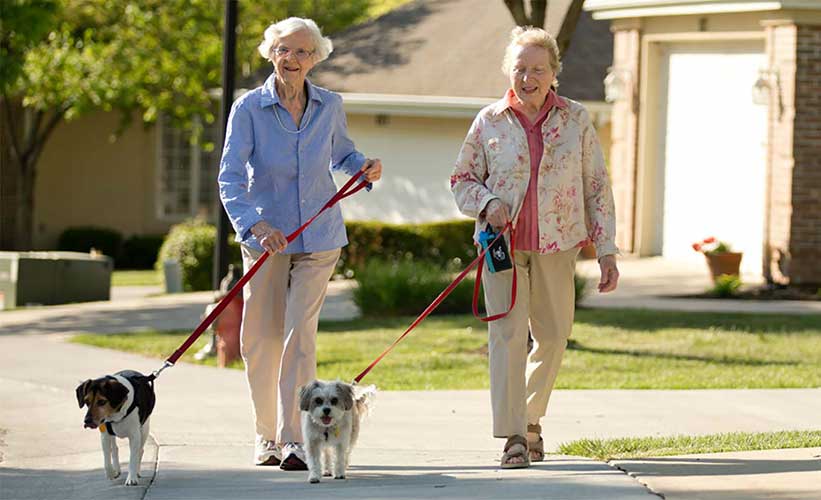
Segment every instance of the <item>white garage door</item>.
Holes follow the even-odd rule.
[[[752,104],[751,89],[758,76],[759,69],[766,66],[765,56],[759,47],[727,47],[708,50],[684,46],[670,47],[666,60],[667,78],[667,99],[663,178],[663,256],[671,258],[702,258],[691,249],[692,242],[711,236],[730,242],[735,249],[744,252],[742,267],[745,272],[760,275],[761,267],[764,217],[766,133],[767,106]]]

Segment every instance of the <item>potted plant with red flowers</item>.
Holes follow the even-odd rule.
[[[740,271],[740,264],[742,257],[742,253],[733,251],[728,243],[720,241],[713,237],[708,237],[701,241],[692,244],[693,249],[704,254],[714,282],[722,275],[738,276]]]

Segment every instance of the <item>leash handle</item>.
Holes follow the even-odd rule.
[[[473,315],[478,319],[484,322],[491,322],[506,317],[512,310],[515,306],[517,293],[517,269],[515,261],[515,231],[509,221],[506,227],[510,226],[510,251],[513,270],[513,278],[511,290],[510,306],[506,312],[500,313],[490,316],[484,317],[480,317],[478,310],[478,301],[481,284],[482,273],[484,266],[480,263],[477,270],[477,274],[474,286],[474,290],[472,304]],[[493,242],[499,239],[500,234]]]
[[[511,222],[508,222],[492,243],[482,250],[478,256],[458,275],[456,279],[437,296],[434,300],[399,337],[359,374],[353,380],[354,384],[358,384],[382,359],[434,310],[439,306],[442,301],[446,298],[477,264],[481,266],[486,254],[494,243],[509,229],[513,231]],[[510,311],[488,318],[479,318],[485,321],[492,321],[506,316]],[[515,300],[516,285],[515,270],[515,262],[513,262],[514,267],[513,302],[510,309],[512,310]],[[477,283],[480,276],[477,273]],[[513,258],[513,253],[511,250],[511,258]],[[478,310],[475,314],[478,316]]]
[[[195,329],[192,333],[174,353],[167,359],[162,367],[153,374],[155,379],[160,372],[169,366],[173,366],[177,361],[215,320],[248,281],[252,278],[267,259],[269,254],[266,250],[261,255],[245,275],[232,287],[211,312]],[[363,180],[357,186],[352,187],[357,180],[364,175],[364,171],[360,171],[349,180],[317,213],[286,238],[289,243],[295,239],[317,218],[324,212],[343,199],[356,193],[371,184],[367,180]]]

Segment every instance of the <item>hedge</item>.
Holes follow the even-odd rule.
[[[87,253],[92,247],[115,260],[120,254],[123,239],[121,233],[115,230],[106,228],[90,226],[83,226],[65,229],[58,238],[58,250],[82,252]]]
[[[358,287],[354,289],[354,301],[364,315],[418,315],[452,282],[458,270],[451,266],[448,270],[438,265],[422,261],[413,261],[409,259],[391,262],[376,258],[370,260],[356,276]],[[469,274],[431,314],[456,314],[469,313],[472,309],[472,299],[475,276]],[[483,311],[483,294],[479,294],[479,309]]]
[[[445,265],[457,258],[466,263],[475,258],[476,252],[472,238],[474,222],[470,220],[454,220],[454,221],[419,224],[389,224],[377,222],[346,222],[349,244],[343,248],[338,268],[344,271],[351,271],[355,273],[364,269],[369,259],[379,258],[385,261],[394,262],[411,259],[417,262],[427,262]]]

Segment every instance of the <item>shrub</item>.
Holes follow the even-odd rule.
[[[164,240],[164,235],[134,235],[124,241],[119,259],[115,260],[117,269],[151,269],[157,260],[159,252]]]
[[[580,302],[587,296],[589,289],[588,285],[589,285],[588,281],[582,276],[578,274],[574,274],[575,298],[575,304],[577,308]]]
[[[216,228],[212,225],[208,224],[201,220],[190,220],[172,227],[161,247],[155,267],[162,272],[164,260],[175,260],[180,263],[182,274],[183,287],[185,291],[212,290],[212,282],[214,245],[216,237]],[[232,241],[229,245],[229,262],[241,265],[239,245]]]
[[[370,259],[361,272],[357,273],[356,278],[359,286],[354,290],[354,300],[364,315],[419,315],[451,282],[456,275],[454,266],[462,266],[458,260],[449,270],[428,262],[405,259],[393,262],[380,259]],[[471,275],[463,280],[432,314],[443,314],[466,313],[471,311],[473,288],[476,278]],[[483,308],[483,294],[480,294],[480,308]]]
[[[735,296],[742,283],[738,275],[723,274],[716,279],[714,285],[710,292],[712,295],[723,298],[727,298]]]
[[[428,262],[441,264],[456,258],[471,261],[476,255],[472,237],[474,224],[472,220],[456,220],[446,222],[419,224],[388,224],[377,222],[346,222],[349,244],[343,248],[338,267],[342,271],[360,272],[366,267],[368,259],[378,255],[383,259],[390,262],[411,259],[417,262]]]
[[[122,243],[122,235],[116,230],[98,227],[89,226],[81,227],[68,228],[61,233],[58,240],[58,250],[85,252],[89,252],[90,248],[95,248],[107,256],[114,258],[119,256]]]

